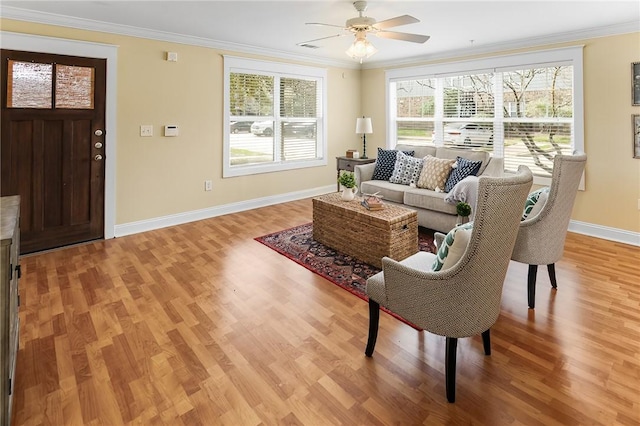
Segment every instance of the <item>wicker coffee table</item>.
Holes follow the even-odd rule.
[[[369,211],[360,204],[361,200],[357,198],[352,201],[342,201],[340,193],[332,193],[313,198],[313,237],[316,241],[377,267],[382,268],[381,259],[386,256],[398,261],[418,252],[418,235],[417,212],[403,207],[387,204],[383,210],[375,211]]]

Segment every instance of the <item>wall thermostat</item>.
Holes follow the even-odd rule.
[[[171,137],[178,136],[178,126],[176,125],[168,125],[164,126],[164,136],[167,137]]]

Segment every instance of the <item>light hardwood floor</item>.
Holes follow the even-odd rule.
[[[511,263],[504,289],[501,314],[492,331],[492,356],[483,356],[481,337],[459,340],[456,404],[446,403],[444,372],[445,338],[418,331],[381,312],[378,342],[373,358],[364,357],[368,326],[368,304],[254,240],[258,236],[312,221],[311,200],[302,200],[145,233],[23,257],[21,288],[21,328],[13,425],[118,425],[122,424],[213,425],[303,424],[307,425],[448,424],[505,425],[639,425],[640,416],[640,248],[572,234],[568,236],[564,258],[557,265],[558,291],[551,290],[545,267],[539,271],[536,311],[526,309],[526,265]]]

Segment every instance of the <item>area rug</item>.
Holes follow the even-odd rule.
[[[330,248],[314,240],[312,222],[270,234],[254,238],[259,242],[292,260],[364,300],[369,301],[365,291],[366,285],[366,280],[381,270],[350,256]],[[435,252],[433,241],[433,231],[423,228],[419,228],[419,250],[424,251]],[[412,324],[401,317],[385,308],[380,309],[413,327],[419,330],[420,328]]]

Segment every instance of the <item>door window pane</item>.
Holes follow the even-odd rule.
[[[56,64],[56,97],[55,104],[56,108],[79,109],[94,109],[94,85],[95,79],[93,67],[86,67],[63,65]]]
[[[49,109],[52,105],[52,65],[48,64],[25,62],[9,60],[8,66],[7,93],[7,108],[40,108]]]

